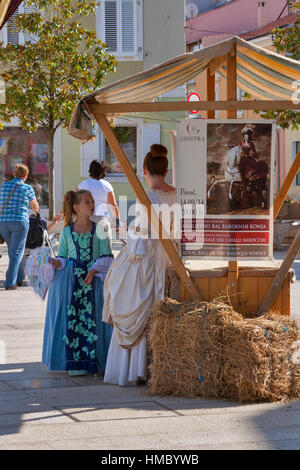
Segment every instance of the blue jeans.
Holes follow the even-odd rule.
[[[24,252],[27,236],[29,228],[29,222],[21,221],[0,221],[0,232],[8,247],[9,264],[8,269],[6,273],[6,277],[5,286],[14,286],[18,283],[22,282],[24,278],[24,274],[22,266],[22,259]]]

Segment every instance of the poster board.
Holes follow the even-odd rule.
[[[182,211],[181,230],[179,245],[180,253],[183,259],[211,259],[228,260],[271,259],[273,254],[273,216],[275,135],[276,129],[274,121],[264,120],[244,120],[240,119],[224,120],[191,119],[180,121],[177,126],[176,151],[176,167],[177,201],[181,206]]]

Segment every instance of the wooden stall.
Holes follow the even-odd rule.
[[[184,54],[153,68],[109,85],[83,98],[76,107],[69,128],[69,133],[85,142],[92,138],[91,123],[93,119],[97,122],[140,202],[146,206],[151,223],[160,235],[160,240],[172,263],[172,267],[169,271],[169,294],[182,300],[200,298],[208,300],[221,295],[227,295],[236,309],[242,313],[252,314],[257,313],[262,314],[272,308],[285,315],[289,315],[290,284],[293,274],[291,266],[300,249],[300,229],[280,267],[272,262],[248,265],[237,260],[209,266],[206,261],[198,261],[189,265],[184,264],[172,242],[164,236],[164,231],[160,219],[155,213],[151,215],[151,204],[141,183],[136,175],[107,118],[116,115],[132,113],[207,110],[209,118],[215,118],[215,110],[226,110],[228,119],[237,118],[237,110],[284,110],[289,109],[300,110],[300,104],[293,99],[292,82],[300,78],[300,63],[249,43],[237,37],[233,37],[215,45],[190,53]],[[207,75],[207,101],[193,102],[173,102],[153,101],[160,96],[205,71]],[[295,177],[300,168],[300,153],[299,151],[274,203],[274,218],[276,218]],[[215,101],[215,74],[219,70],[227,78],[227,101]],[[237,101],[237,86],[251,94],[255,100]]]
[[[250,316],[257,313],[277,274],[279,270],[278,264],[270,262],[262,263],[252,263],[252,267],[245,262],[238,262],[238,273],[236,295],[229,293],[228,284],[228,267],[225,262],[203,262],[191,261],[189,267],[190,274],[201,294],[203,300],[208,301],[216,298],[227,301],[229,297],[234,308],[240,313]],[[290,315],[290,285],[294,280],[294,271],[289,269],[271,305],[271,310],[279,312],[284,315]],[[179,301],[190,300],[192,297],[183,287],[177,274],[173,266],[167,270],[166,295]]]

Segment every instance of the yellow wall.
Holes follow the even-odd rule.
[[[81,180],[81,176],[80,145],[80,141],[76,139],[68,134],[66,129],[62,129],[61,145],[62,163],[62,181],[63,195],[70,190],[74,190]]]
[[[142,71],[145,69],[184,52],[185,45],[184,34],[184,8],[182,0],[148,0],[144,0],[143,5],[144,14],[143,29],[143,37],[144,61],[134,60],[119,60],[117,65],[116,72],[107,76],[101,86],[109,84]],[[63,194],[67,191],[74,188],[82,179],[81,175],[80,144],[77,140],[69,136],[65,130],[62,131],[62,186]],[[161,143],[167,146],[169,153],[169,168],[172,168],[171,157],[171,142],[169,134],[164,131],[167,130],[175,129],[177,123],[165,121],[174,118],[180,119],[184,118],[184,113],[163,113],[154,115],[143,113],[143,116],[137,115],[139,117],[145,117],[145,122],[159,122],[161,127]],[[129,200],[135,200],[135,196],[132,189],[128,183],[116,182],[112,182],[117,199],[122,195],[126,195]],[[96,30],[96,15],[91,15],[83,21],[84,28]]]

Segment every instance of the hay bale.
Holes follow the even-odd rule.
[[[179,302],[166,298],[155,304],[150,334],[150,343],[152,354],[150,389],[152,394],[191,397],[195,396],[225,398],[242,402],[273,401],[300,397],[300,367],[292,362],[292,346],[299,337],[297,322],[281,315],[270,314],[259,318],[246,318],[234,311],[231,306],[217,300],[208,302],[198,301]]]

